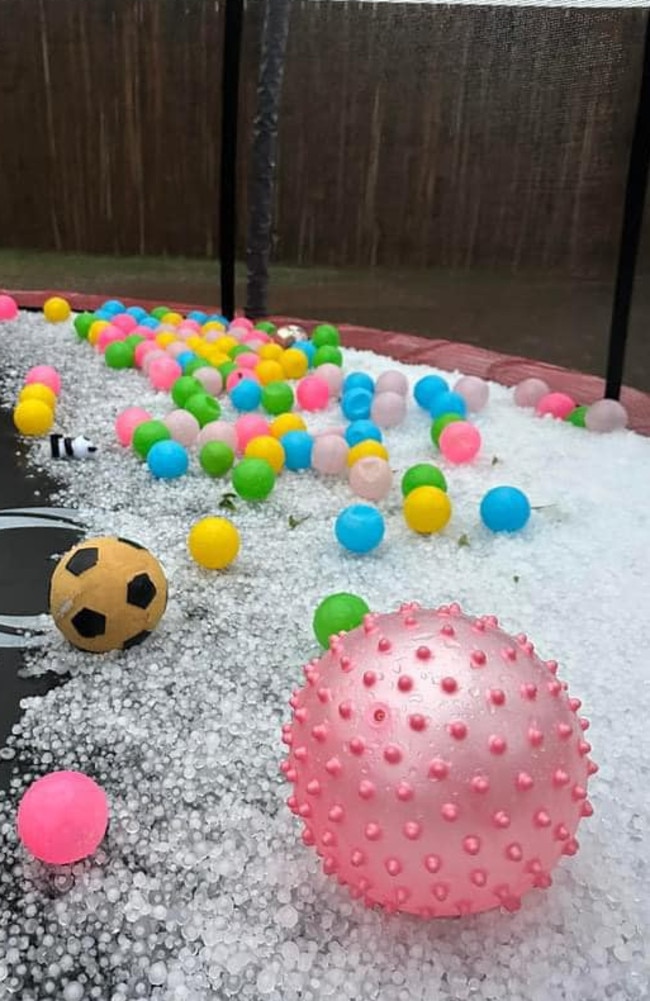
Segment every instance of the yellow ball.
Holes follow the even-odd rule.
[[[43,312],[46,319],[51,323],[58,323],[66,321],[70,316],[71,312],[71,308],[69,304],[65,299],[58,297],[51,297],[45,303],[43,307]]]
[[[272,436],[279,439],[290,431],[297,430],[306,430],[307,426],[304,420],[300,415],[293,413],[286,413],[280,415],[271,422],[270,427],[270,431]]]
[[[93,346],[96,346],[100,335],[103,330],[110,325],[106,320],[97,320],[92,323],[89,329],[88,338],[89,343]]]
[[[264,459],[270,464],[276,474],[280,473],[284,467],[285,461],[285,454],[284,449],[276,437],[269,435],[261,435],[251,440],[247,445],[245,449],[245,457],[250,458]]]
[[[174,326],[178,326],[183,320],[182,315],[178,313],[173,311],[169,311],[163,315],[161,319],[161,323],[170,325]]]
[[[54,412],[56,407],[57,399],[56,395],[50,387],[39,383],[32,383],[23,387],[19,394],[18,403],[29,400],[38,400],[44,403]]]
[[[283,354],[283,349],[279,344],[273,343],[265,343],[260,348],[258,353],[261,359],[266,360],[280,361]]]
[[[219,517],[206,517],[193,525],[188,536],[188,548],[193,559],[200,565],[208,569],[224,569],[233,562],[239,552],[240,544],[240,537],[237,529],[229,520]]]
[[[225,331],[225,327],[224,324],[217,321],[208,321],[203,325],[201,329],[204,335],[212,331]]]
[[[187,348],[197,353],[200,348],[203,348],[204,344],[202,338],[197,335],[192,335],[185,341]]]
[[[14,410],[13,415],[14,424],[21,434],[27,436],[39,436],[47,434],[50,430],[54,422],[54,412],[43,400],[32,399],[20,402]]]
[[[308,369],[308,359],[304,352],[294,348],[290,348],[283,352],[282,356],[279,360],[284,372],[285,378],[294,379],[300,379],[305,375]]]
[[[284,373],[282,367],[278,361],[270,359],[266,359],[261,361],[254,369],[262,385],[266,386],[272,382],[284,380]]]
[[[177,339],[176,335],[170,332],[164,332],[156,335],[155,340],[158,345],[163,349],[174,343]]]
[[[206,356],[213,366],[218,366],[226,363],[231,360],[228,356],[218,349],[211,346]]]
[[[350,448],[348,455],[348,466],[353,466],[358,460],[368,457],[378,457],[388,461],[389,454],[385,446],[375,440],[367,439]]]
[[[221,337],[215,342],[215,346],[222,352],[229,356],[230,351],[234,348],[238,346],[239,342],[232,336],[227,335],[222,337]]]
[[[431,534],[441,531],[447,524],[450,519],[452,511],[451,503],[446,492],[436,487],[430,486],[423,486],[415,488],[404,498],[403,511],[407,525],[413,530],[422,534]]]

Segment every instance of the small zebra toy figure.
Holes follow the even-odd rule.
[[[50,437],[51,457],[54,459],[86,459],[94,456],[98,449],[86,436],[82,435],[72,438],[54,432]]]

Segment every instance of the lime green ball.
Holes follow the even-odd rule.
[[[460,415],[451,413],[447,413],[441,415],[433,421],[430,432],[432,442],[437,448],[439,445],[439,439],[442,432],[447,425],[454,422],[462,420]]]
[[[247,345],[241,344],[236,344],[228,353],[231,358],[234,359],[241,354],[251,354],[251,349]]]
[[[131,334],[124,339],[124,343],[128,345],[135,351],[138,345],[146,339],[139,334]]]
[[[577,427],[585,428],[585,417],[588,407],[586,406],[579,406],[572,410],[565,419],[565,421],[570,423]]]
[[[294,393],[291,387],[286,382],[276,381],[268,384],[263,388],[261,400],[262,406],[267,413],[277,416],[291,411],[294,403]]]
[[[134,349],[124,341],[115,341],[108,345],[105,352],[105,362],[108,367],[115,369],[124,369],[132,367],[134,363]]]
[[[186,364],[183,370],[185,376],[192,376],[198,369],[212,367],[208,362],[203,359],[198,358]]]
[[[313,329],[311,340],[316,348],[320,348],[325,346],[338,347],[340,344],[340,334],[338,328],[331,324],[320,324]]]
[[[274,488],[276,477],[273,469],[269,462],[264,459],[250,458],[245,458],[234,468],[232,476],[232,484],[237,494],[245,500],[252,501],[265,500]]]
[[[162,320],[163,317],[170,312],[169,307],[165,306],[158,306],[151,310],[151,315],[158,320]]]
[[[202,468],[207,474],[213,477],[220,477],[224,475],[232,468],[235,456],[233,451],[226,443],[218,441],[213,441],[205,444],[202,448],[199,455],[199,461]]]
[[[271,336],[275,334],[277,329],[275,325],[269,321],[260,321],[255,325],[255,329],[261,330]]]
[[[347,632],[361,625],[365,616],[370,610],[368,605],[361,597],[345,592],[331,594],[321,602],[315,612],[313,619],[313,628],[317,639],[322,648],[328,648],[330,637],[343,631]]]
[[[90,328],[95,320],[94,314],[87,312],[82,312],[75,317],[73,324],[78,337],[82,340],[87,339]]]
[[[198,380],[190,375],[182,375],[173,384],[171,388],[171,394],[173,402],[179,407],[183,407],[188,399],[195,394],[200,394],[204,392],[204,387]]]
[[[335,346],[326,344],[317,349],[314,358],[314,368],[324,364],[333,364],[342,367],[343,363],[343,355],[341,349]]]
[[[202,391],[191,396],[184,403],[184,409],[193,415],[198,421],[201,428],[210,422],[218,420],[221,414],[221,407],[217,400],[209,394]]]
[[[236,363],[232,361],[228,361],[221,364],[217,366],[217,369],[220,373],[222,377],[224,386],[228,377],[231,373],[237,369]]]
[[[171,439],[171,433],[162,421],[154,420],[150,420],[138,425],[133,435],[132,444],[133,449],[142,459],[146,459],[149,451],[157,442]]]
[[[439,468],[429,463],[420,463],[409,468],[404,474],[401,483],[401,488],[403,496],[407,496],[410,492],[419,487],[424,486],[431,486],[447,492],[447,483],[443,474]]]

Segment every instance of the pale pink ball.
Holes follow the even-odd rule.
[[[223,389],[223,381],[220,371],[207,365],[196,370],[193,374],[196,379],[201,383],[207,392],[214,396],[219,395]]]
[[[160,391],[168,391],[176,380],[182,375],[182,368],[174,359],[166,355],[161,358],[157,358],[150,364],[148,374],[151,385],[156,389]]]
[[[557,663],[540,659],[526,635],[508,636],[491,615],[477,619],[463,614],[457,604],[429,611],[410,603],[393,614],[367,615],[362,626],[333,639],[328,651],[305,667],[306,680],[290,699],[294,717],[282,730],[289,755],[282,768],[293,789],[287,804],[303,825],[303,842],[319,852],[325,874],[332,875],[364,903],[428,918],[465,915],[500,907],[516,911],[524,893],[551,885],[551,870],[563,856],[573,856],[579,847],[575,835],[580,820],[593,812],[587,798],[588,777],[597,769],[590,761],[577,699],[571,699],[556,674]]]
[[[15,319],[18,314],[18,307],[16,301],[11,296],[3,294],[4,295],[0,295],[0,321],[9,321]]]
[[[371,418],[378,426],[385,429],[397,426],[404,421],[406,414],[406,401],[405,396],[389,390],[381,393],[375,393],[371,407]]]
[[[458,393],[465,400],[469,412],[479,412],[485,408],[489,398],[489,385],[485,380],[475,376],[465,376],[460,378],[454,387],[454,391]]]
[[[357,461],[349,470],[349,485],[353,492],[359,497],[376,502],[382,500],[389,494],[392,484],[393,478],[391,470],[387,461],[379,457],[373,456],[368,456]]]
[[[130,407],[120,413],[116,419],[115,424],[115,432],[120,444],[126,447],[130,445],[132,440],[135,429],[142,423],[152,419],[150,412],[138,407]]]
[[[192,414],[182,409],[178,409],[171,412],[165,417],[163,422],[170,432],[172,439],[177,442],[188,448],[194,444],[198,436],[200,429],[199,421]]]
[[[553,392],[547,394],[540,399],[536,406],[536,413],[540,416],[550,415],[558,419],[563,419],[569,415],[576,407],[576,403],[574,399],[567,394],[559,392]]]
[[[133,332],[134,333],[148,341],[154,340],[155,336],[155,331],[148,327],[142,326],[137,326]]]
[[[207,343],[213,343],[215,342],[224,336],[224,332],[220,330],[211,329],[206,332],[203,339]]]
[[[236,316],[229,326],[229,334],[234,327],[240,328],[246,331],[252,331],[254,328],[254,322],[245,316]]]
[[[238,368],[229,373],[226,380],[226,391],[229,392],[236,386],[244,380],[248,380],[256,382],[259,384],[259,377],[250,369],[242,368]]]
[[[336,434],[329,433],[316,436],[313,443],[312,454],[312,468],[319,473],[327,475],[341,475],[347,468],[347,463],[349,448],[344,438]]]
[[[235,423],[235,427],[237,444],[237,451],[243,452],[248,444],[254,437],[270,435],[270,427],[269,422],[259,415],[252,413],[248,413],[238,418]]]
[[[623,429],[627,426],[628,416],[626,409],[620,402],[612,399],[602,399],[591,405],[585,413],[585,427],[592,432],[607,433]]]
[[[196,320],[189,319],[185,319],[179,326],[178,330],[184,331],[186,330],[191,332],[196,333],[200,332],[201,326]]]
[[[131,314],[125,313],[115,315],[110,322],[119,329],[126,335],[134,332],[137,326],[137,321]]]
[[[35,781],[27,790],[20,802],[17,814],[17,829],[19,838],[27,850],[37,859],[51,865],[67,865],[81,860],[93,854],[102,842],[108,826],[109,808],[105,793],[92,779],[80,772],[58,771],[47,775]]]
[[[206,424],[201,430],[196,440],[196,446],[199,451],[206,444],[210,442],[217,441],[226,444],[234,451],[237,449],[237,434],[234,425],[222,420],[218,420]]]
[[[161,358],[167,358],[166,352],[155,344],[153,344],[154,350],[145,354],[142,365],[142,370],[145,375],[148,375],[150,368],[154,361]]]
[[[439,438],[439,449],[443,456],[449,461],[456,464],[462,464],[472,461],[480,451],[482,440],[479,430],[469,422],[463,421],[459,421],[448,424],[443,430]]]
[[[517,406],[534,408],[542,397],[546,395],[550,392],[550,388],[546,382],[537,378],[526,378],[516,386],[514,392],[514,401]]]
[[[144,340],[137,345],[134,352],[134,360],[137,367],[142,368],[145,359],[147,355],[156,350],[155,344],[149,340]]]
[[[405,397],[409,394],[409,383],[407,378],[402,372],[395,370],[388,370],[380,375],[377,380],[375,386],[375,393],[393,392]]]
[[[175,340],[164,348],[166,354],[175,359],[187,351],[187,345],[181,340]]]
[[[174,332],[180,342],[184,344],[184,349],[187,350],[185,346],[185,342],[192,336],[196,336],[195,332],[187,329],[181,329],[180,327],[174,328]]]
[[[329,394],[332,399],[338,398],[340,396],[344,375],[341,367],[331,363],[326,363],[318,367],[318,378],[323,379],[327,384],[329,388]]]
[[[327,382],[318,375],[311,375],[304,378],[298,383],[296,391],[296,397],[299,404],[304,410],[312,412],[324,409],[327,407],[329,400],[329,386]]]
[[[242,343],[250,345],[253,350],[263,344],[271,342],[271,337],[262,330],[254,329],[249,329],[241,338]],[[252,348],[254,344],[256,348]]]
[[[54,367],[47,365],[38,365],[30,369],[25,376],[25,384],[39,383],[47,386],[58,396],[61,390],[61,377],[58,372]]]
[[[237,355],[236,362],[239,368],[248,369],[254,369],[260,362],[259,356],[253,352],[247,353],[242,353]]]
[[[102,329],[96,343],[96,347],[99,352],[104,353],[109,345],[118,341],[125,340],[126,334],[112,323],[110,325]]]

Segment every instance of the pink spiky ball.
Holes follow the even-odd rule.
[[[290,752],[282,767],[294,790],[287,803],[304,824],[303,841],[322,857],[324,870],[366,903],[427,918],[475,913],[500,906],[516,911],[525,892],[551,885],[551,870],[563,855],[574,855],[579,845],[574,836],[581,817],[593,813],[587,798],[587,777],[598,769],[589,759],[590,746],[582,734],[589,724],[577,715],[581,701],[567,697],[566,685],[556,677],[557,663],[540,660],[527,636],[508,636],[491,616],[471,618],[457,604],[427,611],[412,603],[391,614],[368,615],[360,628],[331,639],[330,650],[304,668],[306,684],[292,695],[293,720],[282,731]]]

